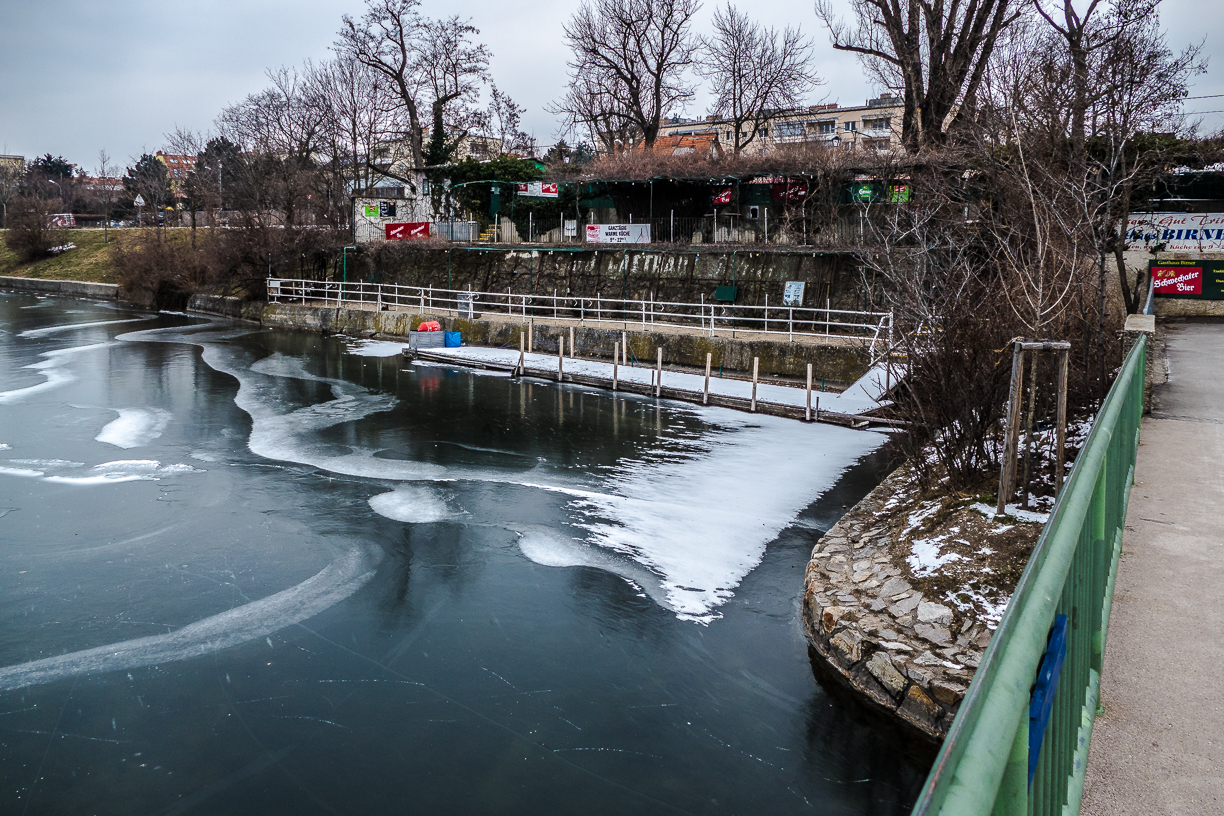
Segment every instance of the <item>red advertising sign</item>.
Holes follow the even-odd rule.
[[[730,186],[724,189],[715,193],[711,202],[715,205],[723,205],[730,204],[732,200],[732,194],[733,190]]]
[[[430,236],[429,222],[412,222],[408,223],[389,223],[384,226],[386,240],[424,239]]]
[[[1160,294],[1202,295],[1202,267],[1154,267],[1152,271],[1155,293]]]
[[[800,201],[807,195],[807,184],[804,182],[787,182],[772,185],[772,198],[775,202]]]

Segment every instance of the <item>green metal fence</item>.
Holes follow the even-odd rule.
[[[1127,504],[1132,483],[1142,408],[1147,341],[1142,336],[1130,351],[1068,479],[947,736],[913,813],[917,815],[1079,814],[1092,722],[1097,714],[1103,654]],[[1066,653],[1031,785],[1029,781],[1029,701],[1054,621],[1059,614],[1068,618]]]

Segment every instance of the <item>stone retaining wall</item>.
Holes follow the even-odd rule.
[[[894,472],[845,515],[817,542],[806,570],[803,603],[804,630],[811,645],[838,676],[869,703],[931,738],[944,738],[992,633],[982,622],[969,622],[964,632],[955,633],[949,628],[954,616],[952,608],[928,600],[906,580],[888,553],[895,511],[884,511],[884,503],[907,486],[905,469]]]
[[[712,354],[712,366],[730,371],[749,372],[754,356],[760,359],[760,373],[764,376],[805,378],[807,364],[812,362],[815,378],[846,386],[866,372],[871,362],[869,349],[860,345],[828,345],[706,337],[696,333],[627,331],[630,354],[640,360],[654,361],[657,347],[664,349],[664,361],[669,365],[704,369],[706,353]],[[446,316],[397,311],[381,311],[276,303],[250,302],[217,296],[195,295],[189,301],[188,310],[257,322],[261,325],[368,336],[405,337],[424,320],[437,319],[446,331],[460,331],[466,344],[516,347],[526,324],[494,316],[470,320]],[[573,326],[580,356],[591,359],[610,358],[614,343],[620,342],[622,331]],[[536,318],[533,330],[537,351],[557,348],[557,335],[567,335],[572,324],[553,324]]]
[[[119,285],[79,281],[0,276],[0,288],[42,293],[115,300],[119,297]]]

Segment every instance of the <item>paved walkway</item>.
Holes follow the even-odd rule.
[[[1224,329],[1224,324],[1191,323],[1167,325],[1169,382],[1156,388],[1152,415],[1143,420],[1135,484],[1131,495],[1107,642],[1102,687],[1105,714],[1095,721],[1081,812],[1090,816],[1182,814],[1197,816],[1224,814]]]

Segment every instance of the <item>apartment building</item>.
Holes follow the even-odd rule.
[[[902,101],[893,94],[883,94],[862,106],[844,107],[834,103],[776,112],[762,123],[756,136],[743,148],[743,152],[751,154],[766,152],[778,146],[803,142],[821,143],[845,149],[887,150],[901,145]],[[731,149],[735,142],[734,124],[722,117],[709,116],[698,119],[671,118],[662,121],[659,138],[702,137],[716,141],[724,150]],[[749,136],[749,132],[742,132],[741,142]]]

